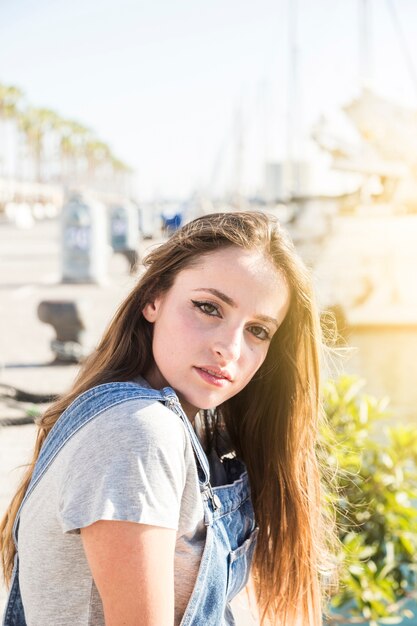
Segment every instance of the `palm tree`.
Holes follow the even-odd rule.
[[[64,119],[61,124],[60,133],[59,151],[60,159],[60,179],[63,184],[67,185],[77,177],[77,162],[81,152],[80,146],[83,141],[79,139],[88,133],[87,129],[77,122],[68,119]]]
[[[130,176],[133,172],[133,169],[124,162],[116,157],[112,156],[111,163],[112,168],[113,176],[116,182],[117,191],[121,193],[129,195],[129,180]]]
[[[44,108],[29,108],[20,115],[19,123],[26,140],[34,162],[35,170],[35,180],[40,183],[44,177],[43,164],[44,142],[48,133],[57,129],[60,123],[60,118],[54,111]]]
[[[107,179],[107,183],[108,185],[109,172],[105,170],[109,170],[112,154],[109,146],[104,142],[95,137],[91,137],[85,147],[85,152],[87,159],[87,183],[97,188],[102,186],[102,182]]]
[[[18,108],[18,105],[23,95],[22,91],[18,88],[14,86],[8,86],[0,83],[0,118],[7,119],[15,116]]]
[[[66,120],[64,124],[63,144],[62,147],[66,152],[67,160],[69,165],[67,183],[71,180],[71,183],[76,185],[80,180],[82,173],[86,166],[86,146],[92,135],[92,131],[87,127],[77,121],[71,120]]]
[[[0,84],[0,146],[6,146],[6,124],[11,120],[16,119],[18,114],[19,104],[23,96],[23,92],[17,87]],[[2,164],[5,154],[0,155],[0,165]]]
[[[61,131],[59,148],[60,160],[60,176],[61,182],[65,185],[67,185],[74,174],[75,168],[75,161],[77,153],[77,147],[74,141],[74,139],[70,132],[68,132],[68,128],[65,124],[62,133]]]

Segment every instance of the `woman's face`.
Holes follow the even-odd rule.
[[[264,361],[272,337],[282,322],[288,309],[290,296],[288,287],[283,276],[264,255],[254,250],[247,250],[233,246],[198,257],[193,265],[179,273],[169,291],[147,304],[143,312],[145,318],[153,324],[153,349],[154,365],[145,375],[151,385],[156,388],[169,385],[177,392],[186,413],[192,419],[199,409],[213,408],[236,394],[246,386]]]

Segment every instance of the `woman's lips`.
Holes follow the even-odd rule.
[[[227,385],[227,384],[231,382],[230,377],[215,370],[214,369],[206,368],[195,367],[195,369],[200,376],[204,381],[217,387],[223,387]]]

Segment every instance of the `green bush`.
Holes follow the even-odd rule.
[[[395,425],[395,417],[387,412],[387,401],[375,399],[363,392],[364,381],[344,376],[337,381],[327,383],[324,392],[324,407],[328,422],[323,431],[323,451],[332,470],[337,487],[334,501],[340,544],[340,589],[330,602],[331,612],[327,618],[327,624],[367,623],[371,626],[378,624],[400,624],[405,617],[412,617],[409,599],[416,598],[417,546],[417,429],[411,426]]]

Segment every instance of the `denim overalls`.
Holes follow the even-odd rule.
[[[144,387],[132,382],[103,384],[89,390],[77,398],[60,417],[50,432],[42,448],[29,486],[16,518],[13,530],[15,543],[18,547],[18,529],[21,510],[26,500],[61,449],[77,431],[105,410],[132,399],[147,399],[162,402],[182,419],[194,449],[204,510],[204,520],[206,527],[206,540],[195,585],[180,626],[230,626],[235,624],[228,602],[246,585],[256,541],[257,532],[250,495],[248,476],[243,463],[237,459],[223,459],[228,479],[228,485],[212,487],[210,483],[210,470],[207,458],[190,422],[184,413],[175,392],[169,386],[160,391]],[[27,626],[19,587],[19,560],[16,552],[11,587],[3,619],[3,626]]]

